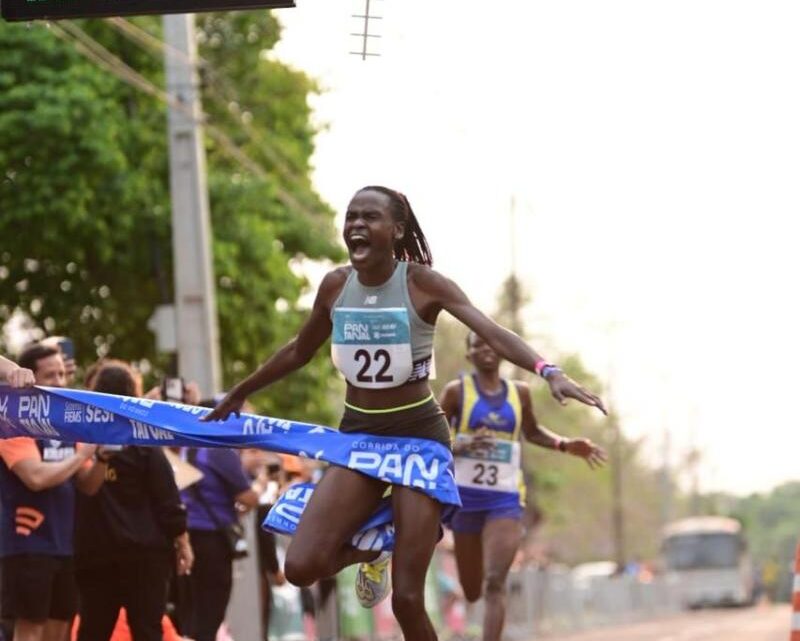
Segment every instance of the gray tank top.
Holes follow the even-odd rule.
[[[333,305],[331,319],[333,326],[331,349],[333,362],[350,384],[361,388],[376,389],[395,387],[411,382],[427,379],[430,373],[434,332],[434,326],[427,323],[419,317],[409,297],[407,281],[407,261],[398,261],[391,277],[381,285],[373,287],[365,286],[359,282],[356,270],[351,271],[340,294]]]

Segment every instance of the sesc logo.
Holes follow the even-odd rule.
[[[274,511],[273,519],[275,515],[292,523],[296,526],[299,522],[301,516],[313,492],[313,488],[306,485],[289,488],[281,499],[271,510],[271,515]]]
[[[416,487],[426,489],[435,489],[437,485],[436,481],[439,475],[439,461],[434,459],[428,464],[420,454],[413,453],[406,456],[400,453],[386,453],[356,451],[351,452],[347,466],[351,469],[367,472],[374,472],[380,479],[390,483],[398,483],[410,487]]]

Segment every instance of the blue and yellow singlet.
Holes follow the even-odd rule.
[[[474,375],[464,375],[461,379],[462,394],[459,414],[453,417],[452,423],[456,439],[466,437],[483,428],[490,431],[495,440],[495,449],[485,453],[466,453],[455,457],[456,480],[463,505],[462,510],[485,510],[520,504],[524,504],[525,492],[521,468],[521,449],[519,439],[522,420],[521,402],[517,388],[512,381],[501,379],[503,390],[495,395],[486,394],[478,386]]]

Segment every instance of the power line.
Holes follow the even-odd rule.
[[[164,91],[124,62],[75,24],[69,21],[61,21],[57,23],[47,23],[56,36],[74,45],[77,51],[93,62],[116,76],[122,81],[180,111],[196,122],[203,125],[211,138],[219,143],[223,151],[258,178],[264,180],[269,179],[270,173],[243,150],[224,132],[210,122],[207,114],[201,114],[199,118],[184,105],[170,96]],[[286,206],[296,210],[312,220],[317,220],[317,216],[305,207],[287,190],[276,185],[276,197]]]
[[[305,175],[304,170],[297,167],[291,159],[268,139],[243,116],[249,111],[241,106],[241,99],[236,90],[227,79],[207,59],[199,57],[200,66],[206,77],[213,82],[206,85],[211,95],[229,108],[231,104],[236,104],[240,115],[238,122],[250,137],[259,144],[259,148],[273,164],[276,171],[282,178],[304,188]],[[105,21],[131,41],[145,48],[164,54],[177,57],[185,62],[187,58],[186,54],[165,42],[139,26],[123,18],[109,18]],[[223,85],[224,91],[218,87]]]

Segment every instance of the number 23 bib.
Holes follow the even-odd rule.
[[[488,451],[478,453],[466,452],[455,457],[455,469],[456,483],[460,487],[502,492],[519,493],[520,455],[520,444],[516,441],[495,441],[494,448]]]
[[[334,308],[333,313],[333,328],[331,350],[333,363],[350,384],[360,388],[379,389],[400,386],[410,378],[413,368],[409,318],[407,308],[362,309],[358,308]]]

